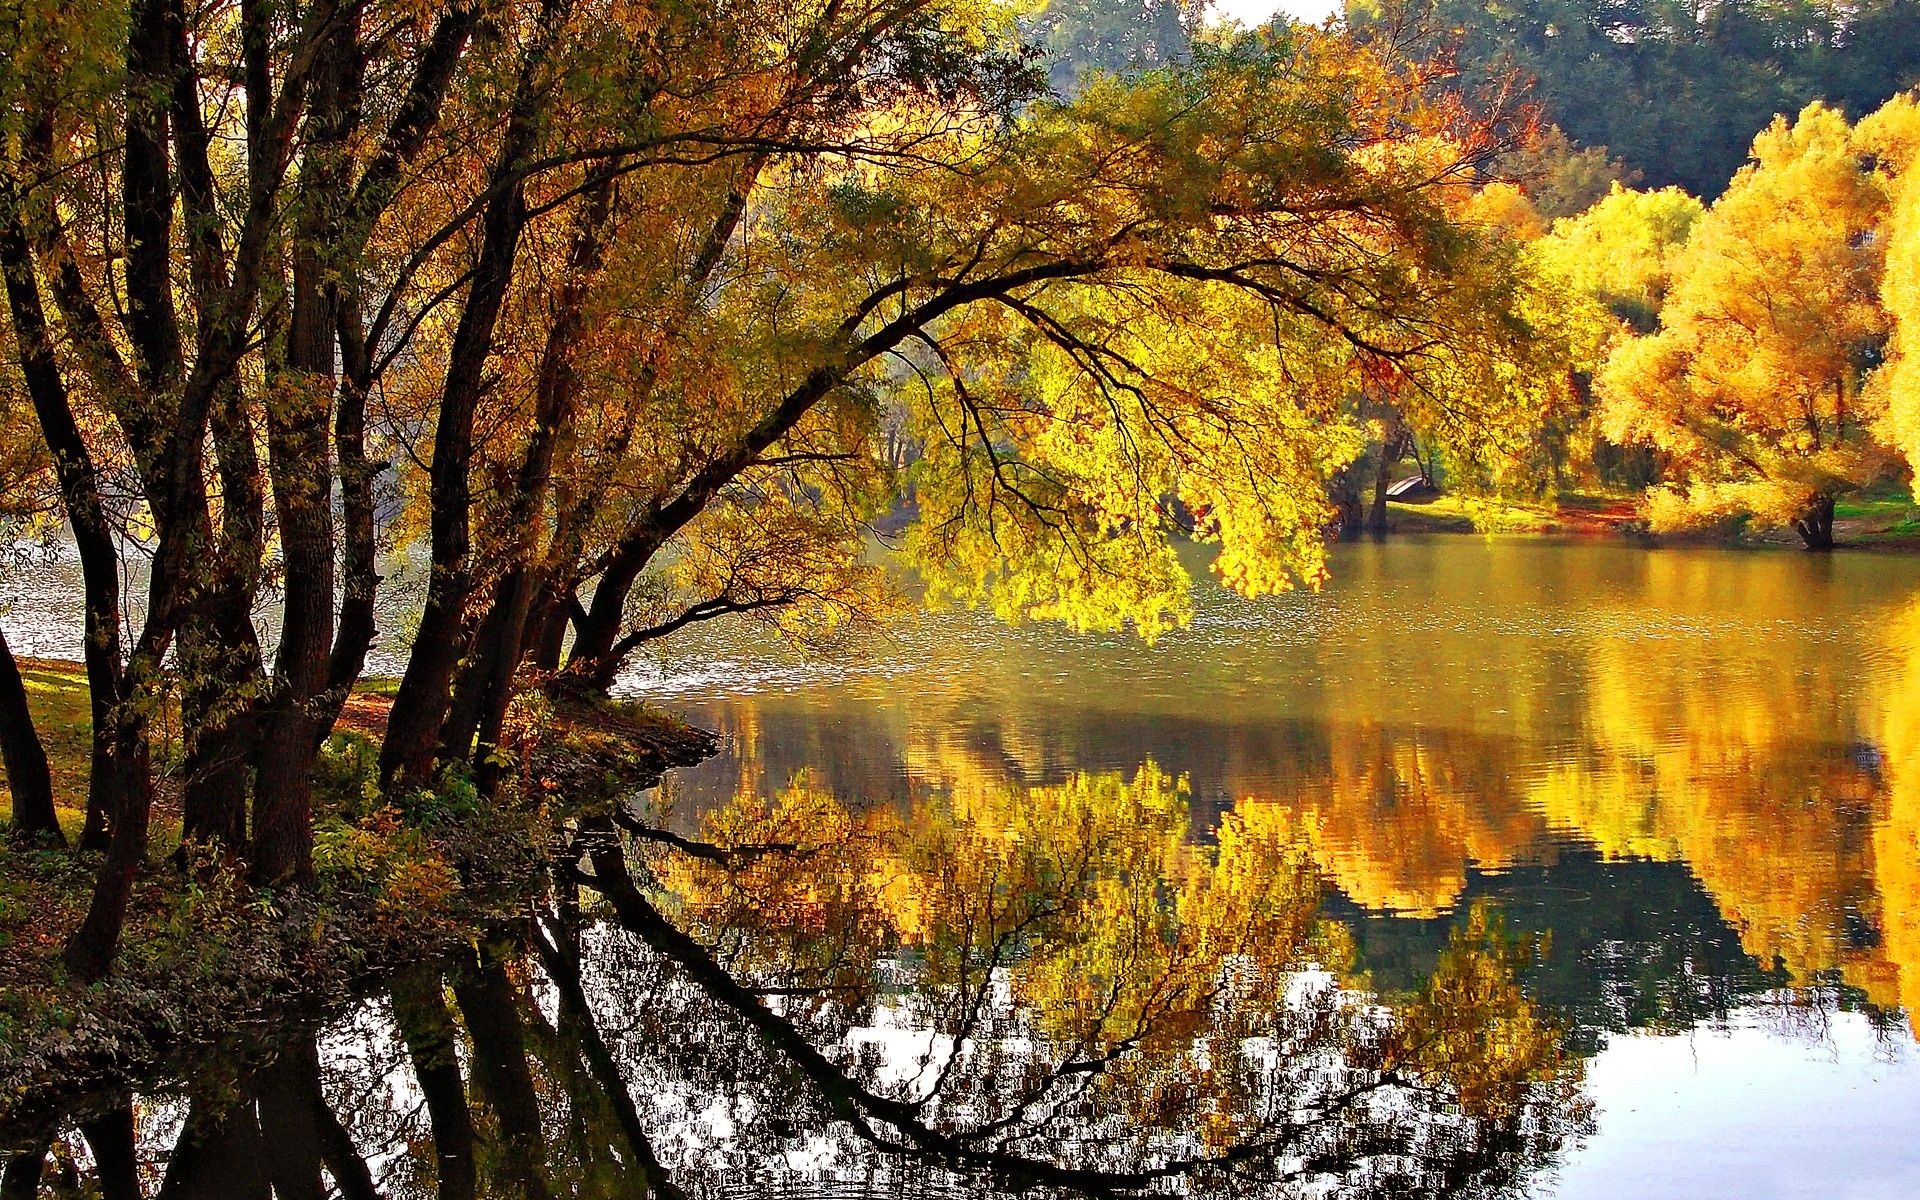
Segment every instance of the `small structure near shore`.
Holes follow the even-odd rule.
[[[1425,475],[1416,474],[1401,479],[1391,484],[1386,491],[1386,497],[1390,500],[1406,503],[1428,503],[1438,498],[1441,494],[1440,489]]]

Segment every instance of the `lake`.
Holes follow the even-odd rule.
[[[1194,624],[1148,648],[1122,636],[1074,637],[938,615],[855,664],[769,663],[725,638],[643,672],[635,687],[727,736],[725,751],[678,783],[689,807],[712,806],[742,787],[770,794],[800,771],[834,794],[900,804],[988,785],[1053,786],[1079,772],[1136,773],[1146,762],[1189,782],[1193,840],[1206,843],[1224,812],[1273,805],[1312,823],[1329,906],[1354,932],[1357,968],[1375,987],[1414,988],[1476,903],[1494,906],[1514,929],[1551,935],[1538,964],[1524,973],[1531,994],[1566,1020],[1583,1055],[1597,1126],[1539,1187],[1555,1197],[1920,1195],[1920,1074],[1911,1019],[1920,997],[1920,560],[1892,555],[1778,553],[1454,537],[1339,547],[1329,589],[1252,603],[1203,587]]]
[[[1153,644],[938,612],[829,657],[799,657],[748,628],[709,629],[630,672],[622,687],[723,734],[722,752],[610,819],[585,823],[565,851],[587,888],[565,885],[529,926],[502,927],[455,969],[429,968],[261,1064],[157,1079],[136,1110],[140,1171],[180,1195],[242,1194],[286,1155],[323,1166],[344,1195],[840,1196],[1062,1194],[1642,1197],[1909,1197],[1920,1186],[1920,649],[1920,558],[1451,537],[1338,547],[1328,589],[1247,603],[1202,583],[1193,624]],[[262,1124],[233,1120],[232,1096],[249,1096]]]

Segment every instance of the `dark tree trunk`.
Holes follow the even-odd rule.
[[[624,617],[626,601],[645,566],[659,546],[659,539],[652,536],[631,537],[621,548],[596,584],[593,598],[576,624],[574,641],[568,657],[567,669],[570,675],[598,691],[605,692],[613,685],[620,663],[612,651],[619,638]]]
[[[304,886],[313,883],[312,780],[319,739],[303,707],[284,700],[268,711],[269,733],[259,740],[255,767],[256,797],[251,846],[252,877],[256,883]]]
[[[546,1200],[550,1193],[544,1177],[546,1148],[538,1102],[527,1060],[527,1037],[517,1006],[517,996],[497,957],[483,946],[477,964],[455,976],[454,991],[474,1048],[473,1071],[480,1090],[499,1123],[504,1181],[527,1200]]]
[[[330,281],[343,380],[337,399],[333,433],[341,491],[342,543],[342,601],[328,669],[328,688],[319,705],[313,732],[323,740],[360,673],[377,631],[374,606],[378,587],[373,482],[384,465],[369,461],[366,449],[366,404],[375,382],[361,293],[351,282]],[[361,174],[340,225],[339,256],[344,276],[358,259],[375,224],[398,193],[401,168],[420,152],[439,117],[455,71],[476,24],[476,8],[465,4],[451,6],[439,16],[401,104],[393,117],[378,151]]]
[[[368,1162],[361,1155],[345,1125],[327,1104],[318,1087],[313,1092],[321,1158],[342,1200],[381,1200]]]
[[[1793,521],[1793,527],[1801,538],[1806,549],[1821,551],[1828,551],[1834,548],[1833,526],[1836,500],[1833,496],[1822,494],[1814,497],[1802,515]]]
[[[1397,439],[1390,439],[1380,448],[1378,461],[1375,466],[1371,505],[1365,523],[1365,531],[1372,536],[1383,536],[1388,531],[1388,517],[1387,496],[1390,485],[1393,462],[1397,460]]]
[[[23,681],[4,633],[0,633],[0,763],[5,766],[12,805],[11,829],[26,839],[42,839],[64,846],[66,839],[57,819],[50,770],[45,750],[34,725]]]
[[[1333,474],[1328,486],[1328,499],[1334,508],[1333,535],[1343,541],[1355,540],[1364,532],[1364,521],[1355,467],[1351,465]]]
[[[381,775],[384,784],[432,785],[435,754],[452,697],[452,683],[468,632],[466,612],[471,583],[470,544],[470,472],[474,417],[495,324],[501,308],[526,215],[523,190],[516,182],[489,207],[481,259],[457,330],[436,427],[430,482],[431,581],[417,634],[391,713],[381,755]],[[510,173],[511,158],[504,160],[497,174]]]
[[[194,718],[207,716],[205,708],[186,706],[183,700],[182,726],[194,732],[193,744],[184,757],[182,792],[182,850],[187,841],[237,854],[247,845],[247,802],[252,775],[246,717],[236,714],[195,727]]]
[[[591,609],[581,606],[578,580],[549,580],[550,604],[538,642],[536,664],[549,671],[558,665],[569,624],[575,636],[567,656],[568,672],[601,692],[609,689],[620,665],[612,650],[620,636],[626,600],[641,571],[661,545],[699,509],[682,505],[679,514],[663,524],[648,518],[630,530],[596,586]],[[756,155],[743,162],[737,185],[730,191],[689,270],[684,295],[690,303],[708,284],[745,214],[746,197],[765,166],[766,156]],[[551,557],[556,566],[576,562],[585,531],[599,513],[602,497],[595,492],[563,505],[555,540],[558,552]],[[653,363],[646,363],[632,387],[636,402],[644,401],[658,381]],[[747,455],[730,467],[716,463],[713,481],[729,480],[752,455]],[[698,477],[688,490],[691,495],[719,484]],[[622,454],[634,428],[630,423],[615,443]]]
[[[106,840],[106,858],[88,914],[66,947],[66,964],[80,979],[90,981],[104,975],[116,947],[134,877],[145,851],[151,798],[144,714],[130,700],[128,676],[119,663],[118,557],[105,519],[98,474],[73,413],[53,349],[16,200],[9,187],[0,199],[0,258],[24,376],[43,436],[52,455],[63,502],[81,559],[86,607],[86,658],[93,722],[93,749],[87,826],[81,841],[87,848]]]
[[[496,652],[502,636],[500,626],[504,618],[502,603],[496,587],[496,597],[467,640],[467,650],[458,667],[448,707],[440,729],[436,759],[442,763],[466,763],[472,753],[475,733],[479,722],[492,655]]]
[[[565,0],[548,0],[543,12],[545,26],[522,61],[501,150],[490,176],[500,187],[484,213],[480,253],[453,338],[435,428],[429,485],[431,577],[412,652],[390,715],[380,760],[382,785],[432,786],[435,755],[451,700],[454,677],[470,631],[467,610],[471,585],[471,471],[475,414],[484,384],[484,371],[528,216],[520,165],[536,143],[536,79],[555,31],[565,18]]]
[[[80,1127],[95,1160],[102,1200],[142,1200],[138,1178],[134,1121],[130,1101],[107,1113],[82,1123]]]
[[[120,644],[119,560],[104,512],[98,472],[72,410],[68,391],[59,369],[16,196],[9,185],[0,194],[0,258],[23,378],[53,462],[64,510],[73,532],[82,568],[84,603],[84,653],[90,694],[92,742],[87,815],[81,838],[81,848],[95,850],[107,848],[109,814],[121,806],[120,794],[129,784],[116,772],[112,738],[114,712],[124,694]]]
[[[394,1014],[426,1106],[432,1130],[440,1200],[473,1200],[477,1190],[474,1123],[460,1072],[456,1047],[458,1032],[445,1001],[441,974],[437,969],[399,977],[391,989]]]
[[[157,1200],[267,1200],[270,1185],[263,1168],[265,1153],[259,1121],[251,1100],[231,1095],[194,1097],[184,1127],[169,1160]]]
[[[678,1200],[685,1195],[668,1177],[648,1137],[614,1054],[597,1024],[582,983],[580,954],[575,925],[563,909],[562,921],[551,946],[537,930],[533,940],[559,996],[560,1033],[576,1043],[598,1089],[605,1098],[622,1133],[639,1178],[634,1181],[636,1195],[654,1195],[666,1200]]]
[[[338,301],[339,340],[346,374],[336,404],[334,435],[341,492],[342,544],[342,600],[328,671],[328,693],[320,735],[324,738],[346,697],[362,673],[377,631],[375,606],[379,582],[373,485],[380,467],[370,461],[366,449],[366,411],[372,372],[357,293],[347,292]]]
[[[111,815],[111,834],[87,914],[65,947],[64,960],[72,974],[89,983],[104,977],[110,967],[124,923],[136,875],[145,855],[151,811],[151,783],[147,757],[145,725],[134,700],[117,705],[111,712],[115,726],[108,768],[112,773],[119,803]]]
[[[251,616],[265,550],[264,500],[253,424],[248,418],[237,382],[228,384],[213,407],[210,424],[222,501],[219,561],[205,601],[183,621],[178,634],[177,655],[183,681],[181,711],[186,754],[182,785],[183,837],[237,856],[246,845],[248,795],[251,787],[251,715],[262,658]],[[197,111],[183,101],[189,114]]]
[[[258,1104],[262,1132],[265,1170],[272,1183],[275,1200],[323,1200],[325,1193],[322,1177],[320,1111],[324,1107],[320,1087],[317,1047],[311,1035],[282,1048],[280,1055],[258,1072],[250,1085]]]
[[[557,669],[565,649],[567,632],[578,602],[569,591],[564,597],[556,595],[550,584],[543,588],[530,619],[536,624],[530,638],[530,663],[537,670],[551,672]]]
[[[223,588],[210,607],[182,622],[177,653],[185,683],[181,700],[182,726],[187,738],[182,795],[183,837],[237,855],[246,844],[248,795],[251,781],[251,716],[244,698],[247,685],[258,678],[260,659],[249,612],[252,587]]]
[[[283,363],[271,372],[267,418],[270,475],[280,527],[285,575],[282,628],[270,700],[262,711],[251,862],[256,883],[312,883],[312,775],[327,705],[317,703],[330,684],[335,592],[330,425],[334,393],[339,293],[328,277],[340,265],[332,260],[351,190],[350,165],[343,147],[359,121],[358,91],[362,74],[358,4],[348,4],[321,40],[308,94],[308,144],[300,178],[299,217],[292,241],[292,292]]]
[[[151,570],[146,625],[127,665],[109,690],[110,705],[95,727],[109,732],[104,759],[95,760],[112,774],[109,842],[87,915],[66,946],[65,961],[74,975],[87,982],[102,977],[110,966],[124,922],[134,880],[146,850],[152,798],[143,689],[158,666],[179,617],[190,574],[204,564],[208,526],[203,464],[207,418],[214,400],[245,340],[235,321],[215,322],[197,333],[204,354],[192,378],[182,381],[181,345],[172,278],[174,195],[167,153],[169,108],[177,89],[175,7],[165,0],[135,0],[129,15],[125,93],[125,142],[121,196],[124,211],[126,326],[134,350],[139,384],[152,398],[171,397],[173,410],[158,442],[151,427],[135,440],[149,507],[159,533]]]
[[[514,482],[514,495],[504,522],[512,542],[506,552],[508,566],[471,656],[471,730],[464,723],[458,730],[461,753],[472,745],[480,791],[492,795],[502,774],[496,753],[513,691],[513,682],[526,650],[529,620],[540,573],[541,537],[555,453],[564,433],[573,425],[581,389],[574,359],[585,327],[588,293],[601,265],[603,240],[612,211],[613,174],[620,167],[617,158],[604,169],[584,208],[569,251],[567,275],[555,303],[555,314],[542,352],[537,379],[534,428]]]
[[[36,1200],[49,1147],[49,1143],[41,1143],[8,1159],[4,1171],[0,1173],[0,1200]]]

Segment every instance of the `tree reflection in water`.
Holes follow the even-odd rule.
[[[1056,787],[997,789],[861,815],[804,785],[714,814],[699,839],[679,838],[625,811],[578,822],[556,860],[554,889],[519,926],[496,930],[467,957],[412,973],[347,1020],[235,1071],[202,1070],[176,1095],[146,1097],[86,1122],[71,1146],[105,1197],[467,1197],[943,1194],[1489,1196],[1518,1191],[1589,1123],[1567,1030],[1527,999],[1516,979],[1532,951],[1480,908],[1463,921],[1422,987],[1391,1003],[1342,985],[1351,939],[1321,912],[1323,888],[1305,830],[1272,804],[1225,813],[1210,844],[1193,842],[1184,788],[1149,765],[1132,777],[1084,774]],[[7,1196],[31,1196],[32,1153],[10,1165]],[[41,1183],[59,1184],[58,1153]]]

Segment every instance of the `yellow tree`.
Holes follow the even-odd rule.
[[[1556,220],[1548,232],[1528,244],[1528,262],[1538,279],[1548,320],[1566,336],[1574,404],[1570,405],[1566,456],[1603,481],[1639,487],[1658,477],[1654,454],[1645,447],[1622,449],[1603,436],[1593,400],[1592,380],[1614,342],[1632,333],[1648,333],[1657,327],[1675,259],[1704,208],[1697,200],[1675,187],[1646,193],[1615,186],[1584,212]]]
[[[1648,495],[1655,528],[1675,528],[1745,515],[1795,529],[1809,549],[1830,549],[1835,498],[1869,479],[1878,460],[1866,433],[1871,414],[1862,410],[1860,379],[1886,325],[1875,288],[1881,246],[1870,235],[1885,208],[1882,182],[1860,165],[1854,134],[1841,114],[1816,102],[1790,124],[1782,117],[1754,140],[1753,157],[1698,225],[1676,263],[1658,331],[1616,346],[1597,380],[1606,434],[1617,442],[1651,445],[1667,455],[1669,482]]]
[[[1535,256],[1579,292],[1606,305],[1616,317],[1644,333],[1655,329],[1677,256],[1705,209],[1699,201],[1676,186],[1645,192],[1614,184],[1608,194],[1579,215],[1560,218],[1535,246]]]
[[[1920,172],[1912,168],[1920,155],[1920,102],[1909,94],[1896,97],[1860,124],[1859,138],[1893,176],[1888,214],[1883,232],[1886,259],[1881,294],[1893,328],[1886,363],[1875,373],[1872,388],[1886,412],[1881,432],[1920,471]]]
[[[1379,1003],[1337,985],[1353,949],[1345,929],[1325,917],[1312,824],[1273,804],[1243,803],[1221,816],[1211,838],[1195,838],[1188,786],[1146,762],[1132,775],[1088,772],[1042,787],[971,782],[898,811],[860,810],[802,783],[766,803],[747,795],[709,814],[699,841],[651,829],[632,813],[616,819],[646,843],[641,884],[609,827],[590,833],[594,887],[611,903],[615,922],[681,963],[708,993],[750,1023],[843,1113],[871,1123],[896,1144],[1096,1194],[1152,1193],[1169,1183],[1362,1180],[1381,1154],[1405,1155],[1434,1138],[1456,1139],[1455,1177],[1516,1170],[1558,1145],[1584,1114],[1582,1062],[1567,1048],[1565,1027],[1524,993],[1517,976],[1532,954],[1477,911],[1417,999]],[[883,1023],[897,1031],[906,1054],[885,1065],[821,1052]],[[1046,1125],[1068,1111],[1073,1125]]]

